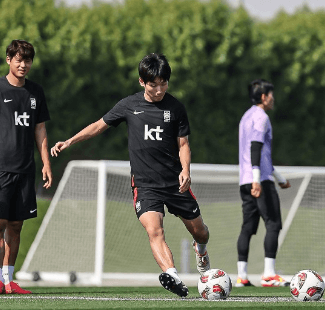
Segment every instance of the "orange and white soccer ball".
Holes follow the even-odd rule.
[[[232,283],[230,278],[228,274],[224,271],[220,269],[210,269],[203,274],[200,278],[198,282],[198,289],[199,293],[204,299],[211,300],[226,299],[229,295],[232,289]]]
[[[295,274],[290,283],[290,288],[291,294],[294,299],[298,301],[317,301],[323,296],[324,292],[325,285],[324,281],[320,275],[316,272],[312,270],[302,270]]]

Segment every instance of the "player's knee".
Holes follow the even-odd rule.
[[[153,240],[159,238],[164,238],[164,229],[161,227],[158,228],[154,227],[148,227],[150,228],[146,228],[147,233],[150,240]]]
[[[277,236],[280,232],[281,228],[281,224],[277,223],[269,223],[265,225],[267,233],[277,234]]]
[[[2,219],[0,221],[0,234],[3,235],[3,234],[6,229],[8,222],[8,220]]]
[[[23,221],[8,221],[8,223],[6,229],[6,230],[12,234],[19,235],[22,229]]]
[[[241,231],[241,235],[242,234],[249,236],[255,235],[257,233],[258,225],[259,224],[253,223],[250,223],[242,225]]]

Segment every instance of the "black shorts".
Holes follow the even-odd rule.
[[[0,219],[6,219],[12,221],[20,221],[31,218],[37,217],[37,208],[35,186],[35,175],[33,174],[13,173],[0,171]]]
[[[279,198],[274,182],[270,181],[261,181],[262,191],[260,197],[256,198],[251,195],[252,184],[245,184],[240,187],[240,194],[242,199],[243,225],[243,229],[248,231],[248,233],[252,234],[256,234],[259,223],[260,217],[264,220],[266,229],[278,231],[282,230],[282,223]]]
[[[168,212],[175,215],[189,220],[197,218],[200,214],[200,210],[198,204],[194,195],[190,189],[184,193],[179,193],[179,186],[171,186],[173,187],[161,188],[139,188],[135,187],[133,188],[134,208],[138,218],[144,213],[150,211],[154,211],[159,212],[165,215],[164,209],[164,205],[166,205]]]

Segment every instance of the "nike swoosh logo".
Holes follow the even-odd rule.
[[[33,213],[37,211],[37,209],[33,209],[35,210],[30,210],[30,213]]]
[[[13,100],[11,99],[9,100],[5,99],[4,100],[5,103],[10,102]]]
[[[144,111],[134,111],[133,113],[136,115],[142,113],[144,113]]]
[[[193,214],[194,213],[196,212],[198,208],[197,208],[193,210]]]

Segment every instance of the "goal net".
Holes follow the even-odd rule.
[[[77,279],[80,283],[100,285],[118,278],[125,279],[126,284],[131,275],[144,281],[153,275],[158,284],[157,275],[161,272],[152,255],[149,244],[147,234],[135,214],[130,183],[130,164],[125,161],[71,161],[66,169],[46,215],[21,269],[16,275],[17,279],[32,279],[36,272],[42,280],[68,282]],[[282,190],[278,187],[282,210],[283,228],[280,235],[276,269],[281,275],[291,275],[302,269],[313,269],[325,274],[325,249],[322,241],[324,229],[325,211],[324,201],[325,169],[318,167],[276,167],[291,182],[291,189]],[[210,236],[208,247],[211,267],[223,269],[230,274],[237,274],[237,253],[236,246],[242,220],[241,200],[239,194],[238,165],[191,164],[192,183],[191,188],[198,201],[204,221],[209,228]],[[191,246],[192,240],[181,220],[167,212],[164,221],[166,240],[173,254],[176,267],[180,273],[198,278],[194,253]],[[264,254],[263,245],[265,229],[261,220],[257,235],[252,237],[250,248],[248,273],[262,275],[264,266]]]

